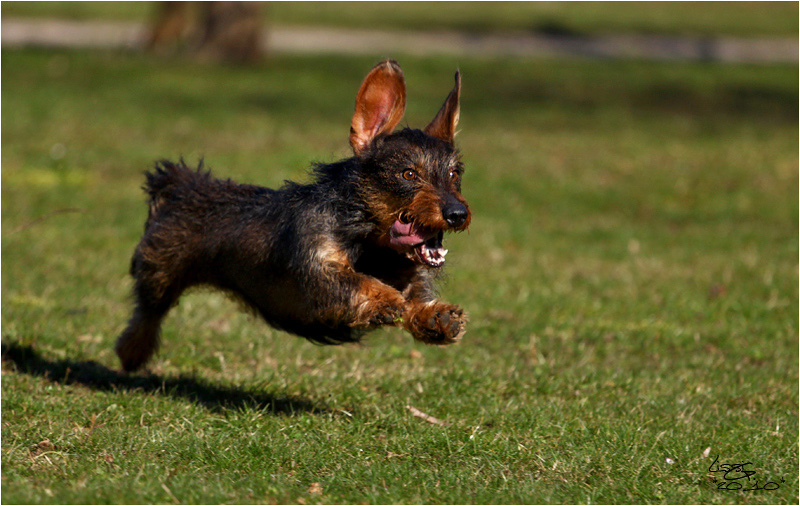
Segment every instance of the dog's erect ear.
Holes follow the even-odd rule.
[[[453,89],[448,96],[444,104],[430,124],[424,128],[424,132],[429,135],[433,136],[450,143],[453,143],[457,125],[459,120],[461,80],[460,72],[457,71],[455,75],[455,84]]]
[[[406,98],[405,83],[403,73],[398,63],[393,60],[386,60],[375,66],[365,78],[358,92],[350,130],[350,144],[355,154],[360,154],[371,142],[378,135],[391,132],[401,120],[405,112]]]

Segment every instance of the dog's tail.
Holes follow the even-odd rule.
[[[181,184],[190,182],[203,167],[203,163],[201,160],[197,171],[191,169],[187,167],[183,159],[176,163],[166,160],[161,160],[156,163],[153,171],[146,173],[146,182],[143,189],[149,196],[152,201],[158,200],[161,195],[169,191],[171,188]]]
[[[146,229],[158,213],[164,202],[179,188],[189,186],[199,177],[208,177],[208,173],[203,171],[203,161],[201,160],[196,170],[187,167],[183,159],[176,163],[166,160],[161,160],[156,163],[153,171],[145,173],[146,179],[143,189],[149,197],[149,208],[148,217],[145,227]]]

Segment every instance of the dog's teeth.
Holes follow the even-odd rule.
[[[430,266],[435,267],[439,267],[445,263],[445,256],[448,251],[441,247],[435,248],[429,248],[423,244],[417,251],[424,262]]]

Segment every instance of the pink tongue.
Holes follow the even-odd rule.
[[[395,245],[408,246],[414,246],[423,242],[427,239],[421,236],[416,232],[412,230],[412,223],[404,224],[398,220],[395,221],[390,230],[390,242]]]

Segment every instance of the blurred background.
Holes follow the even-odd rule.
[[[417,495],[391,481],[370,501],[511,502],[728,502],[728,497],[694,484],[705,479],[704,447],[744,460],[760,458],[762,472],[776,476],[797,468],[798,290],[798,4],[794,2],[551,2],[345,3],[2,2],[2,235],[3,483],[9,502],[52,502],[44,488],[67,502],[172,502],[155,480],[137,488],[124,478],[152,465],[148,476],[171,476],[170,493],[187,502],[258,502],[243,489],[287,503],[308,495],[309,482],[324,482],[327,502],[360,502],[324,457],[326,441],[307,443],[307,481],[297,484],[291,445],[259,439],[260,449],[209,443],[212,453],[253,463],[256,477],[242,489],[230,463],[215,460],[174,430],[171,412],[182,413],[210,434],[218,417],[185,400],[197,396],[224,407],[225,397],[292,399],[355,416],[359,429],[311,411],[280,417],[264,415],[264,402],[224,411],[227,425],[258,434],[288,433],[299,420],[350,447],[417,440],[421,478],[403,480]],[[147,214],[142,175],[159,158],[202,159],[218,176],[275,188],[287,179],[307,181],[310,163],[349,157],[348,132],[357,88],[372,65],[387,56],[401,62],[408,85],[407,126],[427,125],[450,90],[456,68],[464,76],[459,143],[466,165],[464,192],[474,214],[469,233],[447,237],[448,265],[441,294],[471,312],[470,328],[459,348],[421,347],[397,330],[376,331],[363,347],[319,348],[257,323],[221,294],[189,293],[164,324],[164,347],[153,364],[154,386],[119,377],[112,347],[130,312],[128,264]],[[405,419],[407,403],[451,423],[446,442]],[[74,457],[59,467],[38,468],[28,449],[45,438]],[[190,386],[171,395],[160,390],[163,381],[189,372],[234,392]],[[81,439],[71,423],[101,410],[106,424],[98,439]],[[734,500],[796,503],[797,474],[778,492]],[[475,454],[450,452],[450,444],[480,425],[490,435],[474,438]],[[373,473],[360,458],[342,457],[348,473]],[[163,439],[153,446],[139,424],[139,410]],[[181,461],[160,460],[164,447],[186,448]],[[413,487],[441,479],[438,495]],[[492,469],[509,469],[507,475],[474,482]],[[632,461],[651,462],[636,472],[623,472]],[[381,446],[371,460],[379,467],[387,451]],[[103,411],[111,403],[137,416]],[[447,469],[435,466],[439,454],[449,456]],[[277,456],[293,463],[285,475]]]
[[[633,7],[624,2],[455,2],[443,5],[421,2],[381,2],[367,6],[344,2],[11,2],[4,9],[4,44],[36,44],[54,46],[112,46],[144,47],[157,53],[182,52],[225,61],[255,62],[270,52],[304,52],[358,54],[376,54],[383,50],[420,54],[568,55],[698,59],[734,61],[797,61],[796,21],[791,3],[727,2],[695,5],[677,2],[639,2]]]

